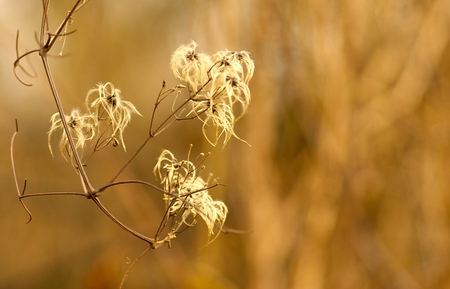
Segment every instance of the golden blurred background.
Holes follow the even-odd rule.
[[[169,249],[165,246],[146,254],[130,273],[124,288],[360,288],[450,288],[450,2],[445,0],[426,1],[236,0],[191,0],[103,1],[93,0],[77,14],[72,27],[78,31],[66,39],[63,57],[49,59],[65,108],[82,107],[86,92],[100,82],[110,81],[120,88],[124,97],[133,102],[144,117],[135,117],[125,133],[128,153],[110,147],[97,154],[87,169],[95,185],[102,186],[145,138],[154,102],[163,79],[170,86],[178,83],[169,70],[170,55],[180,45],[195,39],[199,51],[211,54],[224,49],[249,51],[257,66],[251,83],[252,101],[248,114],[236,125],[237,134],[252,145],[232,139],[224,150],[211,147],[201,136],[201,122],[178,122],[150,143],[120,179],[136,178],[155,182],[152,169],[161,149],[170,149],[181,158],[186,155],[190,144],[194,144],[193,154],[211,151],[212,155],[206,162],[207,169],[228,186],[213,189],[212,195],[225,201],[229,208],[228,228],[252,230],[248,235],[222,234],[209,246],[204,223],[180,234]],[[0,288],[117,288],[129,265],[147,246],[117,227],[89,201],[78,197],[38,197],[25,200],[35,219],[26,225],[27,216],[17,199],[9,156],[10,138],[14,130],[14,118],[20,122],[15,145],[15,158],[19,180],[28,179],[27,193],[51,191],[81,191],[77,177],[59,154],[52,159],[46,144],[50,116],[56,111],[39,57],[31,56],[25,66],[36,72],[36,79],[19,74],[31,87],[22,86],[13,76],[16,31],[20,30],[19,49],[22,53],[37,47],[35,32],[39,31],[42,1],[0,0],[0,28],[2,39],[0,58],[1,176]],[[148,235],[154,234],[164,208],[161,196],[140,186],[132,185],[109,191],[100,198],[114,214],[128,225]],[[74,1],[64,0],[51,3],[50,24],[54,30]]]

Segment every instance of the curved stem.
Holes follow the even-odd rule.
[[[94,196],[91,198],[93,201],[105,215],[106,215],[117,225],[121,228],[130,233],[136,237],[146,242],[153,248],[155,247],[155,243],[154,239],[148,237],[139,233],[128,227],[111,214],[103,205],[97,197]]]
[[[30,51],[29,51],[17,57],[17,58],[14,62],[14,67],[20,66],[19,65],[19,63],[21,59],[29,55],[40,51],[39,49],[35,49]]]
[[[102,187],[97,190],[98,193],[102,192],[108,188],[111,187],[118,185],[131,184],[140,184],[148,186],[154,189],[163,193],[167,193],[166,192],[157,186],[147,182],[138,180],[124,180],[126,181],[121,181],[113,183],[109,183],[106,185]]]
[[[27,181],[25,178],[24,185],[22,191],[20,191],[17,178],[14,159],[14,142],[15,138],[18,133],[19,129],[18,126],[18,122],[16,118],[15,123],[16,129],[11,139],[10,154],[11,161],[12,165],[13,175],[15,183],[17,193],[21,204],[28,214],[29,218],[28,222],[27,223],[31,222],[32,218],[32,215],[28,208],[26,207],[25,203],[21,200],[21,196],[23,196],[25,192],[26,188]]]

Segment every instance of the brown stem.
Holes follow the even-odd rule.
[[[121,181],[113,183],[109,183],[106,185],[102,187],[97,190],[97,193],[101,193],[102,192],[108,188],[119,185],[130,184],[140,184],[151,187],[152,188],[162,193],[166,193],[164,190],[157,186],[147,182],[138,180],[124,180],[126,181]]]
[[[111,214],[103,205],[97,197],[94,196],[91,198],[94,202],[104,214],[108,216],[113,222],[121,228],[130,233],[136,237],[144,241],[152,246],[152,249],[155,245],[155,241],[153,239],[139,233],[128,227]]]
[[[55,33],[49,34],[48,33],[49,37],[46,42],[44,45],[44,39],[46,34],[45,27],[48,27],[48,22],[47,15],[48,7],[50,3],[50,0],[44,2],[44,10],[41,27],[40,44],[41,50],[40,55],[44,54],[50,50],[55,42],[59,37],[64,36],[65,33],[62,33],[63,29],[68,23],[75,12],[84,5],[83,0],[78,0],[74,5],[57,29]]]
[[[50,36],[46,44],[44,45],[45,31],[48,24],[47,19],[48,14],[47,13],[50,2],[49,0],[44,2],[44,9],[41,26],[40,45],[39,54],[41,57],[49,84],[60,116],[61,122],[63,125],[66,136],[67,136],[70,148],[72,150],[76,165],[83,181],[84,186],[88,191],[85,193],[91,194],[94,190],[86,174],[80,157],[76,149],[76,147],[68,125],[65,116],[64,110],[55,84],[47,58],[47,54],[50,50],[54,42],[59,36],[63,28],[67,23],[72,15],[79,7],[83,0],[78,0],[63,21],[53,37]]]
[[[18,122],[16,118],[15,123],[16,129],[11,139],[10,152],[10,156],[12,165],[13,175],[15,183],[17,193],[21,204],[28,214],[29,215],[29,219],[27,223],[31,222],[32,218],[32,214],[21,199],[21,196],[23,196],[25,192],[27,181],[25,178],[24,185],[22,191],[20,191],[17,178],[14,159],[14,142],[15,138],[18,133],[19,129],[18,128]]]
[[[62,104],[51,72],[45,52],[41,57],[47,77],[54,99],[56,105],[60,116],[61,122],[63,125],[64,130],[69,142],[70,149],[72,150],[76,165],[85,186],[87,190],[87,193],[91,194],[94,190],[94,189],[89,180],[86,173],[82,162],[77,150],[67,122]]]
[[[28,195],[22,194],[23,195],[19,196],[19,200],[20,199],[31,197],[50,196],[80,196],[85,197],[87,196],[86,193],[74,192],[43,192],[45,193],[41,193],[27,194]]]
[[[153,138],[152,134],[151,136],[150,134],[144,141],[133,154],[130,158],[119,170],[108,183],[108,184],[112,184],[117,178],[126,168],[134,159],[140,152],[145,146],[151,138]]]
[[[119,287],[119,289],[122,289],[125,281],[127,278],[131,270],[138,261],[151,249],[152,249],[151,245],[150,245],[136,258],[127,270],[124,276],[123,277]]]

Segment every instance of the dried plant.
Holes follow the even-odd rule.
[[[94,114],[99,122],[102,121],[106,121],[109,128],[111,128],[111,132],[106,143],[107,145],[113,139],[117,144],[116,134],[118,136],[125,151],[126,149],[123,139],[123,132],[125,128],[131,120],[131,115],[136,114],[141,115],[132,103],[128,101],[122,100],[119,89],[115,89],[113,84],[109,83],[103,84],[98,84],[96,89],[91,89],[88,93],[86,100],[87,108],[95,108]],[[98,97],[90,103],[89,102],[90,95],[98,93]]]
[[[84,148],[86,142],[92,140],[96,134],[97,121],[94,115],[88,114],[84,114],[82,115],[78,109],[73,109],[70,115],[65,115],[65,119],[70,129],[72,136],[75,142],[76,140],[75,147],[76,149],[80,148]],[[59,146],[61,154],[65,157],[64,152],[65,150],[71,160],[73,156],[72,150],[70,150],[68,137],[64,130],[64,129],[59,113],[54,113],[50,119],[51,125],[50,131],[48,133],[48,145],[50,152],[53,157],[53,150],[52,152],[51,142],[52,134],[58,129],[63,130],[61,137]]]
[[[175,121],[199,119],[203,123],[202,131],[207,140],[214,146],[223,138],[222,147],[226,145],[232,136],[237,137],[234,131],[234,125],[247,111],[250,100],[250,92],[248,84],[253,75],[254,65],[248,52],[221,51],[211,57],[206,54],[196,52],[197,44],[193,42],[179,47],[173,55],[170,64],[175,77],[184,82],[167,89],[164,81],[155,101],[147,137],[109,182],[98,188],[92,186],[89,176],[84,169],[91,156],[109,145],[120,146],[126,151],[124,131],[134,115],[141,115],[132,103],[122,97],[121,91],[109,82],[99,84],[87,92],[84,105],[84,111],[77,108],[71,110],[70,114],[66,114],[48,62],[48,55],[57,39],[63,39],[65,48],[68,26],[74,22],[74,14],[89,2],[85,0],[77,0],[54,33],[49,32],[49,24],[48,13],[50,1],[44,0],[39,42],[39,48],[18,56],[14,64],[14,74],[18,67],[27,73],[21,65],[21,60],[34,53],[39,53],[56,104],[57,112],[50,117],[50,128],[48,134],[48,147],[53,157],[52,141],[56,134],[60,132],[59,149],[64,159],[70,163],[79,176],[83,188],[83,192],[51,192],[26,194],[26,180],[21,190],[17,180],[13,149],[15,138],[19,130],[16,121],[16,129],[11,142],[11,157],[18,198],[32,220],[32,215],[22,200],[29,197],[63,195],[80,196],[92,200],[103,213],[124,230],[147,243],[150,247],[130,266],[130,270],[148,249],[155,249],[164,244],[170,245],[173,239],[187,228],[194,226],[199,218],[205,222],[210,237],[221,232],[230,232],[224,226],[228,211],[225,203],[213,199],[209,191],[220,184],[209,177],[205,180],[201,175],[204,168],[203,161],[209,154],[200,154],[194,161],[190,161],[191,146],[186,160],[178,160],[171,151],[163,150],[153,169],[156,178],[163,187],[141,180],[131,180],[115,181],[119,176],[139,154],[149,141],[167,129]],[[161,194],[165,204],[164,214],[161,218],[158,229],[153,237],[138,232],[126,226],[106,209],[100,201],[100,196],[112,187],[122,187],[130,184],[139,184]],[[172,109],[160,123],[156,123],[155,116],[162,102],[167,100],[172,102]],[[208,133],[209,126],[216,132],[212,137]],[[179,101],[183,94],[187,96],[184,100]],[[122,281],[121,287],[127,275],[128,271]]]
[[[208,193],[208,182],[203,179],[198,173],[196,166],[190,160],[177,160],[173,154],[169,150],[164,150],[161,154],[154,168],[154,173],[164,186],[164,190],[168,193],[163,196],[166,203],[167,216],[174,216],[180,213],[182,215],[180,224],[193,225],[193,223],[187,221],[188,217],[195,218],[199,214],[207,226],[209,235],[214,234],[214,229],[217,224],[219,231],[223,227],[228,211],[224,203],[220,201],[214,201]]]
[[[232,136],[238,138],[234,131],[234,125],[238,119],[242,117],[246,112],[250,101],[250,91],[248,87],[248,83],[253,76],[254,68],[254,64],[250,57],[248,52],[244,51],[239,52],[221,51],[210,57],[205,54],[195,52],[197,45],[194,41],[188,45],[184,45],[178,48],[173,55],[171,63],[171,67],[174,74],[179,79],[186,82],[192,97],[190,104],[190,110],[186,115],[199,118],[203,123],[203,134],[212,145],[217,145],[219,139],[223,136],[223,145],[224,147]],[[209,136],[207,130],[210,126],[216,129],[214,137]]]

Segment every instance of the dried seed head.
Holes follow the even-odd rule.
[[[255,66],[253,61],[250,57],[249,53],[245,51],[236,52],[225,50],[218,52],[212,56],[212,61],[220,64],[213,69],[212,73],[223,73],[227,75],[232,77],[236,76],[247,84],[253,76]]]
[[[234,131],[235,117],[230,105],[219,98],[215,99],[208,94],[208,99],[204,101],[191,102],[192,109],[188,114],[196,114],[201,121],[203,122],[202,131],[206,139],[211,145],[216,146],[220,138],[223,138],[223,146],[225,146],[232,136],[238,138]],[[215,127],[215,133],[212,137],[208,131],[209,127]]]
[[[125,151],[126,148],[123,137],[123,132],[125,128],[131,120],[132,114],[136,114],[141,115],[132,103],[122,99],[120,90],[115,88],[113,84],[109,82],[102,84],[98,84],[96,88],[90,90],[87,95],[86,100],[86,105],[90,111],[91,107],[95,110],[93,112],[97,117],[97,121],[105,121],[111,127],[109,139],[114,140],[121,143]],[[92,96],[96,97],[92,100],[91,100]]]
[[[75,142],[75,149],[84,148],[87,141],[91,140],[95,137],[96,133],[97,120],[95,116],[91,114],[81,114],[78,109],[73,109],[71,114],[65,116],[66,121],[70,130],[70,133]],[[73,157],[73,153],[69,146],[67,134],[65,133],[63,125],[59,113],[54,113],[50,119],[51,127],[48,133],[48,145],[50,152],[53,157],[53,152],[51,146],[51,139],[54,132],[59,129],[62,129],[62,134],[59,145],[60,150],[62,155],[67,159],[65,156],[64,151],[66,151],[70,159]]]
[[[181,46],[173,53],[172,58],[170,63],[172,71],[177,78],[184,81],[188,84],[190,90],[194,92],[198,90],[202,85],[208,81],[208,71],[212,66],[211,58],[207,55],[202,53],[197,53],[196,50],[197,45],[193,40],[190,44]]]
[[[195,115],[203,122],[202,131],[208,142],[215,146],[219,142],[219,138],[223,137],[222,145],[225,146],[229,139],[233,136],[239,139],[234,131],[234,125],[247,111],[251,99],[250,90],[248,84],[254,73],[254,63],[247,51],[235,52],[226,50],[217,52],[211,58],[205,54],[201,54],[196,52],[197,45],[194,41],[189,44],[180,46],[173,55],[171,65],[174,75],[178,78],[187,82],[194,96],[190,102],[190,109],[187,113],[187,116]],[[215,134],[211,137],[207,132],[209,127],[215,128]]]
[[[164,150],[161,154],[154,168],[154,173],[164,186],[166,193],[164,197],[169,215],[174,215],[181,212],[182,222],[189,226],[193,225],[187,221],[188,217],[193,217],[200,216],[207,225],[209,235],[214,235],[214,227],[222,228],[226,219],[228,210],[226,206],[223,202],[213,200],[208,191],[208,183],[200,177],[194,164],[188,160],[177,160],[173,154],[169,150]]]

